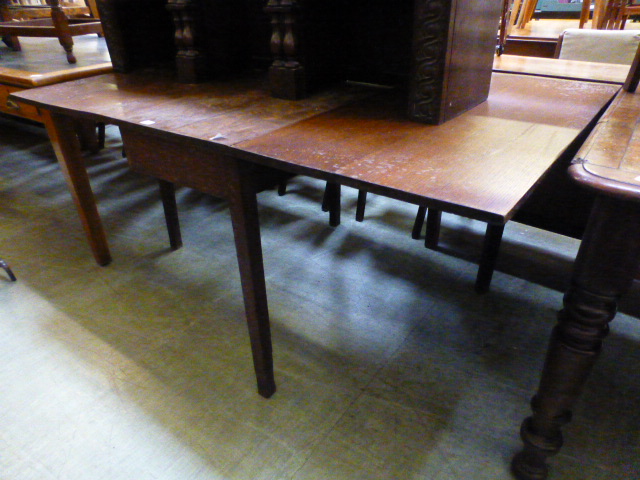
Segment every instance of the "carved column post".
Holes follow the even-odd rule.
[[[307,95],[305,69],[301,62],[302,51],[302,21],[301,6],[297,0],[270,0],[264,10],[271,16],[272,33],[270,45],[274,60],[269,70],[269,76],[272,95],[277,98],[294,99],[302,98]]]
[[[599,354],[604,337],[608,334],[608,324],[615,316],[618,298],[630,288],[640,261],[640,248],[637,243],[640,233],[640,203],[620,200],[610,197],[600,196],[596,202],[575,263],[571,286],[564,298],[564,307],[558,317],[558,322],[552,334],[538,391],[532,401],[533,415],[525,420],[520,431],[525,447],[513,460],[512,467],[515,476],[521,480],[541,480],[547,477],[546,459],[559,451],[563,441],[561,427],[571,420],[571,410]]]
[[[168,0],[167,5],[167,9],[172,13],[175,29],[175,43],[177,48],[176,61],[176,66],[178,74],[179,82],[190,83],[196,82],[203,77],[205,65],[205,57],[199,45],[199,30],[196,23],[198,16],[198,4],[197,0]]]

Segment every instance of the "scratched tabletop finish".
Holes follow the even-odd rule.
[[[519,205],[553,163],[607,103],[618,90],[618,86],[530,76],[494,74],[488,101],[438,127],[408,121],[404,116],[404,103],[387,96],[379,96],[311,118],[237,145],[239,149],[315,170],[334,174],[337,181],[376,190],[380,193],[417,203],[422,199],[430,199],[426,203],[453,212],[492,222],[505,222],[511,218]]]
[[[271,97],[267,82],[260,78],[236,79],[212,83],[184,84],[155,72],[144,73],[104,75],[58,85],[54,88],[44,89],[14,95],[21,101],[48,109],[54,112],[98,118],[122,125],[140,125],[160,131],[208,141],[215,138],[215,144],[230,145],[260,135],[374,93],[368,88],[346,85],[299,101],[282,100]]]
[[[485,221],[505,223],[553,163],[598,113],[618,90],[618,86],[530,76],[494,74],[488,101],[441,126],[419,124],[406,119],[406,106],[402,96],[387,92],[368,95],[359,87],[341,87],[296,102],[271,98],[265,83],[253,80],[187,85],[145,74],[110,74],[19,93],[14,98],[60,113],[90,117],[113,123],[157,130],[158,134],[173,134],[210,144],[213,149],[223,146],[238,157],[299,173],[340,182],[416,203],[424,203]]]

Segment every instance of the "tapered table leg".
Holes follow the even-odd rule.
[[[367,191],[360,189],[358,192],[357,204],[356,215],[355,220],[361,223],[364,219],[367,197]]]
[[[424,224],[426,214],[427,214],[427,206],[419,206],[418,209],[412,230],[412,239],[419,239],[421,234],[422,228]]]
[[[93,254],[97,263],[104,266],[112,262],[105,234],[90,184],[87,172],[81,152],[79,140],[75,128],[75,122],[72,118],[61,115],[43,111],[42,115],[46,128],[57,158],[70,189]]]
[[[171,249],[176,250],[183,246],[182,240],[175,194],[175,187],[173,183],[161,179],[158,180],[161,200],[163,205],[164,214],[169,236]]]
[[[520,431],[525,448],[514,457],[512,464],[513,474],[520,480],[541,480],[547,477],[547,458],[557,453],[562,445],[561,427],[571,419],[571,411],[599,354],[603,339],[608,333],[608,324],[615,316],[618,300],[631,286],[640,261],[640,203],[601,196],[597,199],[575,263],[571,285],[564,298],[564,307],[558,316],[558,322],[552,334],[538,390],[532,401],[533,415],[525,420]]]
[[[442,211],[437,209],[429,208],[427,214],[425,240],[425,247],[431,249],[437,249],[439,241],[440,235],[441,225]]]
[[[245,174],[243,164],[238,161],[238,168],[232,175],[231,184],[228,198],[229,202],[244,299],[246,315],[259,394],[268,399],[276,390],[274,376],[270,327],[262,253],[256,192],[250,173]]]
[[[505,226],[503,225],[488,224],[483,243],[483,248],[475,285],[475,291],[480,294],[486,293],[489,289],[497,261],[500,246]]]

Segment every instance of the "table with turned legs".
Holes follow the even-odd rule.
[[[552,333],[538,390],[532,400],[533,415],[525,420],[520,429],[525,448],[515,456],[512,466],[517,478],[523,480],[541,480],[547,477],[547,458],[557,453],[561,448],[563,441],[561,427],[571,420],[571,411],[597,359],[609,330],[608,324],[614,319],[619,298],[629,290],[638,272],[640,260],[640,96],[622,89],[578,153],[570,169],[571,176],[580,184],[596,193],[597,197],[574,266],[571,284],[564,297],[564,305],[558,316],[558,321]]]

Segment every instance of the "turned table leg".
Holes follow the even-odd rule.
[[[74,42],[72,37],[68,19],[61,6],[58,0],[50,0],[51,4],[51,18],[60,44],[65,51],[68,63],[75,64],[77,61],[73,51]]]
[[[600,196],[596,201],[575,263],[571,285],[564,298],[564,307],[558,316],[558,322],[552,333],[538,391],[532,401],[533,415],[524,421],[520,432],[525,448],[513,458],[512,471],[518,480],[541,480],[546,478],[548,468],[545,460],[559,451],[563,442],[561,427],[571,420],[571,410],[577,399],[601,349],[602,341],[608,333],[608,323],[614,318],[619,297],[630,288],[638,268],[640,253],[637,241],[640,236],[640,203]]]

